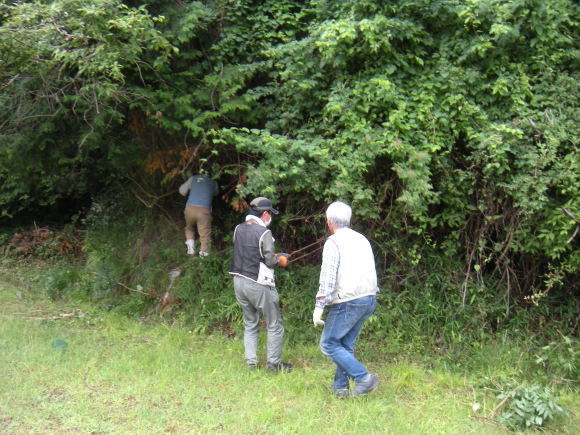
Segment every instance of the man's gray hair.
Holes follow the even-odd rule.
[[[352,214],[352,211],[350,206],[340,201],[336,201],[329,205],[326,211],[326,217],[329,222],[336,228],[349,227]]]

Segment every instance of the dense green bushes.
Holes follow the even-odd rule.
[[[172,46],[156,27],[162,19],[150,15],[145,7],[131,8],[119,2],[109,0],[97,1],[60,0],[53,2],[38,1],[28,2],[0,1],[0,84],[0,157],[2,161],[0,168],[0,219],[5,222],[14,217],[38,218],[49,213],[53,219],[75,215],[91,196],[143,165],[138,145],[121,125],[125,122],[129,106],[146,97],[144,90],[134,86],[133,74],[162,67],[172,52]]]
[[[383,289],[378,310],[365,331],[390,352],[432,350],[445,362],[453,360],[457,346],[466,365],[469,351],[495,340],[529,337],[529,376],[557,373],[561,379],[577,379],[577,337],[580,197],[578,145],[578,5],[568,0],[398,1],[254,0],[203,2],[128,2],[57,0],[53,2],[0,2],[0,132],[0,220],[9,225],[73,216],[88,231],[82,239],[85,256],[73,266],[63,265],[34,275],[36,285],[53,297],[86,298],[132,315],[150,315],[185,322],[197,330],[240,333],[240,318],[227,273],[232,229],[246,200],[255,194],[271,196],[283,213],[274,224],[278,245],[291,253],[324,236],[324,208],[336,198],[354,205],[354,226],[371,238]],[[182,201],[174,191],[185,176],[203,167],[220,182],[221,194],[215,205],[215,256],[203,262],[184,258],[180,221]],[[316,340],[309,319],[319,260],[316,253],[278,275],[290,341]],[[56,238],[29,253],[6,250],[7,257],[76,255]],[[562,362],[553,349],[575,349]],[[169,272],[178,266],[182,274],[171,283]],[[172,301],[160,302],[171,284]],[[0,238],[6,247],[11,236]]]
[[[399,264],[406,270],[415,259],[438,254],[448,261],[462,255],[463,277],[456,276],[451,285],[462,287],[464,304],[470,299],[468,287],[484,288],[495,297],[522,299],[546,288],[542,281],[550,266],[573,284],[572,271],[580,268],[579,256],[571,240],[578,222],[565,213],[565,209],[578,216],[577,98],[568,96],[577,94],[577,79],[574,69],[573,18],[579,10],[569,2],[511,1],[481,2],[395,2],[380,6],[372,2],[343,2],[332,9],[316,9],[305,37],[277,46],[266,52],[278,81],[262,90],[265,104],[272,106],[265,128],[229,128],[215,141],[235,144],[240,151],[262,155],[262,161],[250,164],[243,194],[267,193],[284,201],[293,214],[314,202],[316,211],[337,197],[351,202],[390,265]],[[400,250],[393,256],[392,240]]]
[[[1,89],[0,203],[4,221],[19,216],[31,219],[58,204],[57,214],[76,217],[95,195],[119,186],[150,207],[176,208],[167,198],[192,167],[210,169],[222,186],[224,201],[239,206],[239,199],[261,194],[273,197],[285,212],[295,249],[321,236],[315,220],[330,201],[340,198],[354,205],[357,222],[374,241],[389,286],[415,275],[421,281],[440,260],[446,289],[459,289],[463,307],[477,294],[488,300],[503,301],[507,315],[514,299],[521,304],[557,293],[570,298],[580,265],[575,232],[580,214],[578,173],[577,34],[578,6],[571,1],[509,0],[465,1],[399,0],[385,4],[363,1],[285,1],[151,2],[139,5],[93,1],[59,0],[52,2],[0,2],[0,45],[7,60],[0,72],[5,85]]]

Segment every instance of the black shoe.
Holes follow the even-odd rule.
[[[345,398],[349,396],[350,394],[350,392],[348,388],[336,388],[332,387],[331,390],[331,391],[336,397],[341,398]]]
[[[357,396],[369,393],[378,387],[379,383],[380,383],[378,379],[375,375],[369,374],[365,380],[360,382],[356,382],[355,393],[353,393]]]
[[[248,370],[251,371],[255,371],[258,367],[258,365],[256,364],[248,364]]]
[[[281,362],[280,362],[276,364],[268,362],[267,365],[267,369],[272,372],[291,372],[293,368],[293,365],[289,363]]]

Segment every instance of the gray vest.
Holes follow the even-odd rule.
[[[378,292],[377,277],[375,266],[375,261],[371,246],[367,239],[361,234],[349,228],[342,228],[329,237],[327,243],[336,243],[340,253],[340,261],[337,273],[336,287],[331,304],[335,304],[345,302],[369,295],[374,295]]]
[[[230,273],[243,276],[257,282],[260,271],[260,263],[264,261],[260,248],[260,240],[264,233],[270,230],[260,225],[247,223],[238,224],[235,230],[234,235],[234,251]]]

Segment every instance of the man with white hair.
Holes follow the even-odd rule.
[[[319,290],[317,294],[313,318],[314,325],[324,325],[320,341],[320,349],[337,365],[332,390],[339,397],[349,396],[349,378],[355,381],[354,396],[362,395],[373,391],[379,384],[378,378],[369,372],[354,356],[355,344],[365,320],[373,314],[376,303],[376,295],[378,291],[374,257],[369,241],[361,234],[351,229],[350,224],[352,212],[350,206],[342,202],[338,201],[331,204],[326,211],[327,226],[332,234],[324,244]],[[329,308],[325,323],[321,318],[325,307]]]

